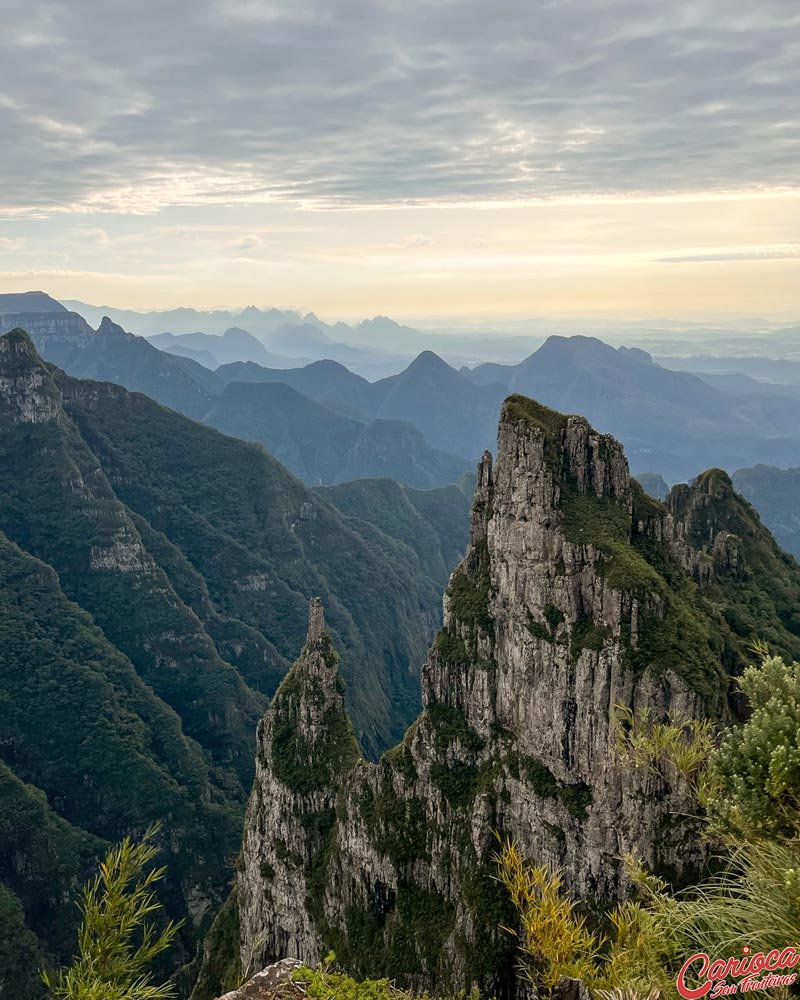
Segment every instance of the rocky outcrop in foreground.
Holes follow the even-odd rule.
[[[663,507],[631,480],[622,447],[578,417],[565,417],[522,397],[509,397],[502,411],[495,462],[487,452],[480,465],[467,555],[451,577],[444,603],[444,623],[423,669],[423,711],[399,745],[373,765],[360,758],[347,717],[335,655],[321,626],[321,610],[313,604],[308,641],[258,729],[257,772],[247,817],[238,890],[242,955],[259,963],[288,954],[313,965],[329,947],[353,974],[393,977],[416,988],[459,989],[478,983],[492,995],[509,995],[514,987],[514,943],[498,926],[514,922],[494,873],[495,833],[512,835],[531,859],[565,868],[567,884],[590,910],[622,897],[628,888],[621,855],[636,851],[649,866],[677,883],[690,877],[703,859],[691,798],[680,776],[621,768],[615,756],[615,707],[664,716],[726,716],[730,674],[740,668],[744,641],[766,629],[789,650],[797,650],[800,623],[788,624],[775,574],[790,573],[793,587],[800,585],[800,569],[790,567],[750,508],[733,493],[727,476],[717,470],[672,493]]]

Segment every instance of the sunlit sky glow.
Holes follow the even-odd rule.
[[[677,0],[512,0],[501,5],[463,0],[296,0],[292,3],[232,0],[119,3],[4,0],[0,38],[0,289],[42,288],[60,297],[134,308],[303,305],[330,319],[388,313],[400,319],[558,316],[800,319],[800,11],[795,0]]]

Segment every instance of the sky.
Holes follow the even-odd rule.
[[[756,316],[775,323],[800,320],[800,8],[795,0],[407,0],[102,0],[0,0],[0,291],[41,288],[55,296],[129,308],[303,306],[328,319],[388,314],[403,319],[565,317],[718,319]]]

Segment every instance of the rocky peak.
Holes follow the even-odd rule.
[[[240,911],[245,924],[243,936],[251,950],[243,959],[294,954],[313,955],[315,962],[319,957],[311,916],[303,904],[309,893],[310,869],[324,846],[324,837],[334,822],[338,785],[362,757],[344,706],[344,686],[338,670],[339,658],[324,627],[323,603],[316,597],[310,601],[308,636],[299,657],[280,686],[257,731],[256,779],[246,818],[246,845],[243,854],[244,869],[239,882]],[[271,947],[253,950],[252,944],[266,927]],[[273,920],[274,913],[291,914],[288,925]]]
[[[735,493],[729,476],[722,469],[711,469],[697,476],[691,484],[677,484],[669,493],[665,502],[667,513],[667,535],[670,539],[673,555],[690,574],[703,586],[711,585],[722,575],[744,570],[746,559],[743,542],[747,536],[752,534],[754,515]]]
[[[729,679],[743,643],[721,612],[731,594],[721,588],[707,601],[694,565],[713,564],[736,531],[757,528],[721,473],[712,472],[662,506],[632,481],[620,443],[596,432],[582,417],[564,416],[521,396],[511,396],[502,409],[495,460],[486,452],[478,467],[468,552],[451,577],[444,600],[444,622],[423,668],[423,711],[400,744],[374,765],[361,761],[344,735],[344,705],[320,638],[308,642],[259,729],[259,765],[248,814],[240,892],[242,952],[267,961],[288,954],[312,963],[330,947],[352,972],[401,978],[418,986],[467,989],[476,983],[497,997],[513,990],[514,948],[496,927],[510,919],[492,876],[493,830],[512,835],[528,858],[564,868],[571,891],[590,905],[622,898],[630,888],[619,857],[635,851],[649,867],[680,883],[705,860],[689,790],[679,775],[620,768],[615,758],[615,707],[663,718],[676,711],[685,717],[725,716]],[[777,597],[772,624],[782,619]],[[332,763],[323,766],[323,745]]]
[[[28,334],[20,329],[14,329],[0,338],[0,404],[12,422],[36,424],[56,420],[61,413],[61,398],[47,367],[40,359]]]
[[[111,320],[108,316],[104,316],[97,330],[98,336],[111,337],[132,337],[133,335],[127,333],[122,327]]]

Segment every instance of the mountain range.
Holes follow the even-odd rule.
[[[192,418],[209,422],[249,440],[259,441],[286,460],[289,467],[312,484],[337,482],[350,478],[378,475],[399,479],[417,487],[432,487],[452,482],[472,464],[468,460],[430,445],[409,422],[395,419],[378,421],[355,414],[357,420],[346,423],[340,415],[293,396],[288,390],[280,394],[229,387],[225,376],[229,365],[214,373],[191,358],[166,353],[144,338],[130,334],[106,318],[94,332],[81,317],[39,293],[19,304],[16,296],[10,306],[24,305],[30,312],[12,312],[0,295],[0,333],[15,324],[28,330],[42,356],[74,376],[112,382],[144,394]],[[321,436],[336,442],[336,450],[328,455],[318,447]],[[251,348],[251,338],[237,335],[227,340]],[[371,384],[341,368],[353,380]],[[255,366],[259,372],[273,371]],[[290,373],[283,381],[292,382]]]
[[[685,480],[713,462],[731,471],[759,463],[792,468],[800,455],[800,392],[734,372],[696,374],[664,368],[639,348],[614,348],[594,338],[554,336],[517,365],[487,364],[456,370],[431,351],[424,351],[398,373],[371,382],[333,358],[285,368],[286,356],[272,367],[262,364],[267,348],[243,329],[227,337],[203,337],[251,359],[233,361],[210,371],[191,358],[169,355],[105,319],[95,334],[83,319],[43,296],[19,298],[5,306],[0,295],[0,314],[28,307],[31,333],[43,355],[74,375],[117,381],[197,419],[204,419],[247,439],[262,442],[312,485],[381,474],[418,486],[443,485],[492,446],[499,407],[509,392],[521,392],[565,412],[579,412],[625,444],[634,473],[655,473],[670,483]],[[283,383],[324,409],[305,403],[292,393],[230,389],[243,382]],[[268,316],[272,335],[282,330],[289,348],[294,342],[285,315],[250,310],[246,319]],[[299,325],[321,351],[335,344],[330,335],[301,316]],[[17,311],[1,321],[26,318]]]
[[[216,374],[227,381],[282,382],[320,403],[368,420],[396,420],[412,423],[434,447],[475,460],[493,441],[499,409],[508,389],[499,383],[477,386],[462,373],[455,370],[431,351],[423,351],[399,374],[371,382],[333,361],[320,361],[299,369],[269,370],[252,365],[222,366]]]
[[[247,331],[237,327],[233,327],[226,330],[222,335],[214,336],[199,332],[180,335],[165,333],[148,338],[152,344],[165,352],[190,357],[213,370],[224,364],[236,362],[252,362],[269,367],[293,367],[310,361],[301,357],[285,358],[268,351],[264,345]]]
[[[74,378],[40,359],[28,334],[17,330],[0,337],[0,778],[0,936],[13,943],[28,968],[69,957],[75,926],[74,894],[107,843],[162,818],[170,878],[164,894],[171,914],[189,919],[177,957],[191,958],[193,944],[223,896],[238,846],[243,806],[253,775],[252,740],[258,719],[303,641],[308,597],[324,594],[335,645],[347,656],[348,699],[361,743],[371,756],[392,743],[418,708],[418,670],[440,617],[441,584],[466,540],[468,498],[456,486],[420,495],[378,482],[359,484],[359,496],[310,490],[260,447],[224,435],[116,384]],[[154,347],[122,334],[123,347],[160,355]],[[370,515],[380,508],[387,530]]]
[[[230,435],[259,442],[289,469],[308,483],[327,484],[385,476],[422,489],[454,482],[474,463],[432,448],[412,423],[378,419],[369,421],[337,412],[303,395],[289,385],[277,383],[230,383],[203,418],[204,422]]]
[[[758,464],[753,467],[737,470],[732,478],[736,490],[754,506],[781,546],[800,560],[800,468],[780,469],[773,466]]]

